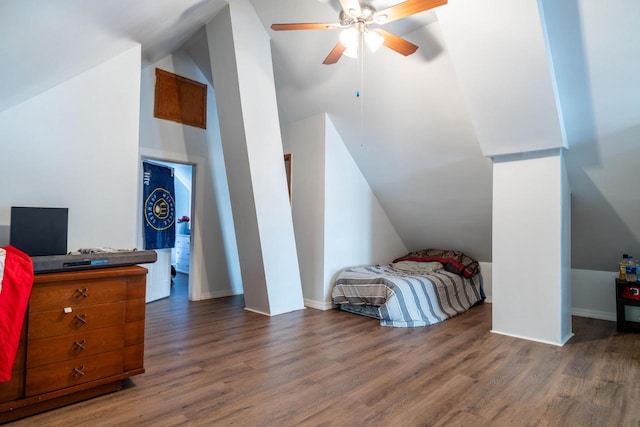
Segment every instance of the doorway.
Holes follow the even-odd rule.
[[[195,165],[167,160],[148,158],[142,158],[143,161],[170,168],[173,172],[174,180],[175,216],[176,220],[175,229],[175,244],[173,248],[156,250],[158,257],[157,261],[153,265],[147,287],[147,302],[170,297],[188,300],[188,296],[191,292],[191,282],[189,278],[191,262],[191,225],[193,220],[194,204],[194,169]]]
[[[174,268],[176,272],[176,276],[172,278],[171,290],[170,294],[171,298],[188,299],[190,282],[189,276],[191,261],[191,233],[193,198],[193,165],[176,163],[168,163],[174,170],[174,176],[176,211],[176,233],[175,246],[171,251],[171,264]]]

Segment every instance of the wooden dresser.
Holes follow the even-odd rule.
[[[190,235],[177,234],[175,241],[176,267],[177,271],[182,273],[189,274],[190,254]]]
[[[30,300],[11,382],[0,383],[0,423],[6,422],[57,407],[121,389],[123,380],[143,372],[145,312],[146,268],[132,266],[36,275]]]

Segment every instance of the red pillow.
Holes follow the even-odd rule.
[[[420,251],[412,252],[404,256],[393,261],[393,262],[406,261],[429,262],[437,261],[443,264],[446,270],[463,276],[468,279],[478,273],[479,269],[479,263],[474,259],[466,255],[459,251],[444,250],[438,249],[425,249]]]

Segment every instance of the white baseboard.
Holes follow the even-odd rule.
[[[271,317],[271,314],[267,313],[257,310],[246,307],[245,306],[244,310],[259,314]]]
[[[581,308],[572,307],[572,315],[581,317],[591,318],[608,321],[616,321],[616,313],[612,312],[600,311]],[[318,301],[304,298],[304,306],[310,308],[325,311],[333,309],[336,307],[332,302]],[[234,293],[231,289],[212,292],[202,294],[202,300],[216,298],[238,295],[238,293]],[[488,295],[487,296],[484,303],[492,304],[492,297]],[[260,314],[268,315],[268,314],[253,310],[247,309],[249,311],[254,311]]]
[[[572,310],[572,315],[580,317],[592,318],[601,320],[612,321],[616,321],[616,313],[607,312],[578,308],[573,307]]]
[[[228,289],[226,290],[216,291],[210,292],[206,292],[201,294],[201,300],[211,299],[225,297],[237,295],[239,295],[242,293],[234,293],[232,289]]]
[[[317,301],[305,298],[304,303],[305,307],[312,308],[324,311],[333,309],[335,307],[332,302]]]
[[[585,309],[572,307],[571,313],[573,316],[589,318],[608,321],[616,321],[616,313]],[[485,303],[490,304],[493,302],[490,296],[486,296]]]
[[[489,332],[497,334],[511,337],[521,339],[542,343],[547,344],[558,346],[562,346],[568,342],[575,334],[572,333],[565,337],[559,342],[550,341],[533,338],[514,334],[493,330],[493,329]]]
[[[301,310],[305,310],[307,308],[303,306],[303,307],[280,313],[268,313],[258,310],[253,309],[246,307],[245,306],[244,310],[255,313],[271,317],[275,316],[289,313],[295,311]]]

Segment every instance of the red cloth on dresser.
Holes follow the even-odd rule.
[[[0,289],[0,382],[9,381],[17,351],[25,314],[32,287],[34,277],[32,260],[28,255],[12,246],[5,246],[6,255],[3,274],[0,274],[2,285]]]

